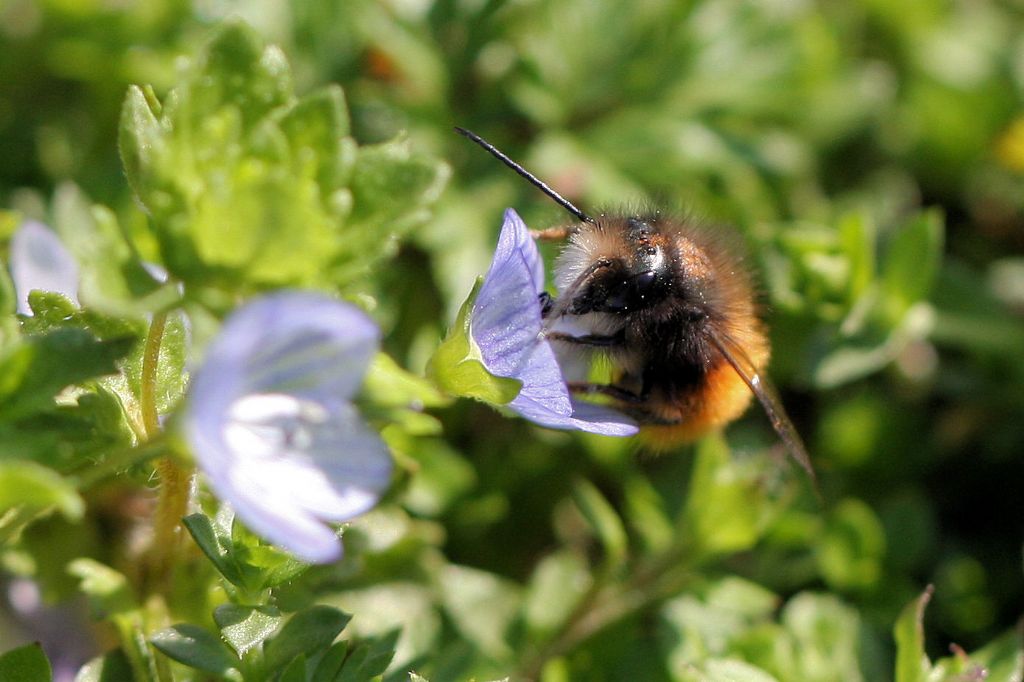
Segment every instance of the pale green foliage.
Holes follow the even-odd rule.
[[[51,225],[82,268],[79,305],[52,291],[31,294],[32,317],[18,317],[9,270],[0,267],[0,552],[6,572],[33,579],[48,600],[86,594],[93,617],[111,626],[120,646],[87,664],[78,680],[518,680],[968,682],[1024,676],[1020,633],[1019,455],[1024,438],[1024,324],[1021,320],[1019,228],[1024,215],[1020,17],[1006,3],[653,1],[392,2],[304,0],[292,3],[7,3],[0,11],[0,200],[0,243],[28,216]],[[722,434],[658,457],[627,441],[543,431],[490,410],[515,398],[519,383],[486,373],[467,333],[473,281],[485,271],[505,207],[515,207],[535,229],[565,220],[535,189],[449,131],[454,124],[482,133],[589,212],[664,205],[746,244],[772,336],[771,374],[819,470],[825,503],[818,505],[799,474],[781,465],[775,436],[757,409]],[[140,501],[153,481],[139,403],[147,385],[171,434],[190,371],[227,313],[253,295],[284,287],[317,288],[356,302],[380,324],[385,342],[357,401],[394,453],[398,474],[382,505],[343,528],[344,560],[313,569],[261,541],[206,493],[186,520],[188,553],[163,585],[137,557]],[[4,643],[0,678],[48,679],[48,665],[38,648]],[[168,320],[150,386],[142,377],[143,343],[155,314]],[[163,453],[180,448],[173,438],[154,444]],[[73,635],[89,628],[68,616]]]

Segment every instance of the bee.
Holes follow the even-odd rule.
[[[454,130],[483,148],[572,214],[574,223],[533,232],[536,239],[568,241],[555,262],[556,298],[542,293],[543,332],[561,357],[581,354],[585,360],[599,354],[611,361],[611,382],[568,381],[573,394],[605,396],[642,426],[641,435],[653,446],[662,448],[693,440],[710,431],[720,429],[740,417],[755,396],[792,458],[805,470],[817,490],[814,470],[802,441],[765,373],[771,353],[766,329],[760,317],[752,277],[744,265],[741,251],[720,232],[653,211],[621,215],[588,215],[480,136],[461,127]]]

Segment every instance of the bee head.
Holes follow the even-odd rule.
[[[627,313],[651,307],[659,303],[669,295],[673,278],[674,259],[668,241],[653,229],[647,220],[636,217],[626,217],[620,233],[624,237],[622,246],[617,255],[597,257],[580,281],[566,311],[569,315],[583,315],[591,312],[608,313]]]

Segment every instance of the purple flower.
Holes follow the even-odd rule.
[[[571,396],[552,348],[541,336],[542,318],[539,296],[544,290],[544,268],[536,246],[526,226],[514,210],[508,209],[505,214],[497,249],[471,311],[470,333],[485,367],[492,375],[519,379],[523,384],[520,393],[507,406],[534,423],[553,428],[574,429],[607,435],[626,436],[635,434],[638,428],[629,418],[609,408],[575,400]]]
[[[346,521],[372,508],[389,484],[392,465],[388,450],[378,434],[366,426],[350,400],[360,385],[367,367],[379,348],[379,331],[373,322],[356,307],[313,293],[283,292],[252,301],[232,314],[208,349],[203,365],[193,374],[184,421],[185,434],[215,494],[232,505],[237,515],[254,531],[305,560],[320,564],[340,558],[342,549],[336,533],[327,523]]]
[[[60,293],[78,304],[79,268],[74,258],[54,232],[41,223],[29,220],[23,223],[12,236],[10,246],[10,269],[17,296],[17,312],[30,316],[32,312],[28,304],[28,295],[33,289]]]

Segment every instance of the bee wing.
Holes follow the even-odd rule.
[[[766,377],[762,375],[741,346],[725,333],[714,332],[708,335],[711,342],[748,386],[759,401],[777,433],[791,456],[809,476],[817,497],[821,497],[816,474],[803,442],[785,410],[774,386]]]

